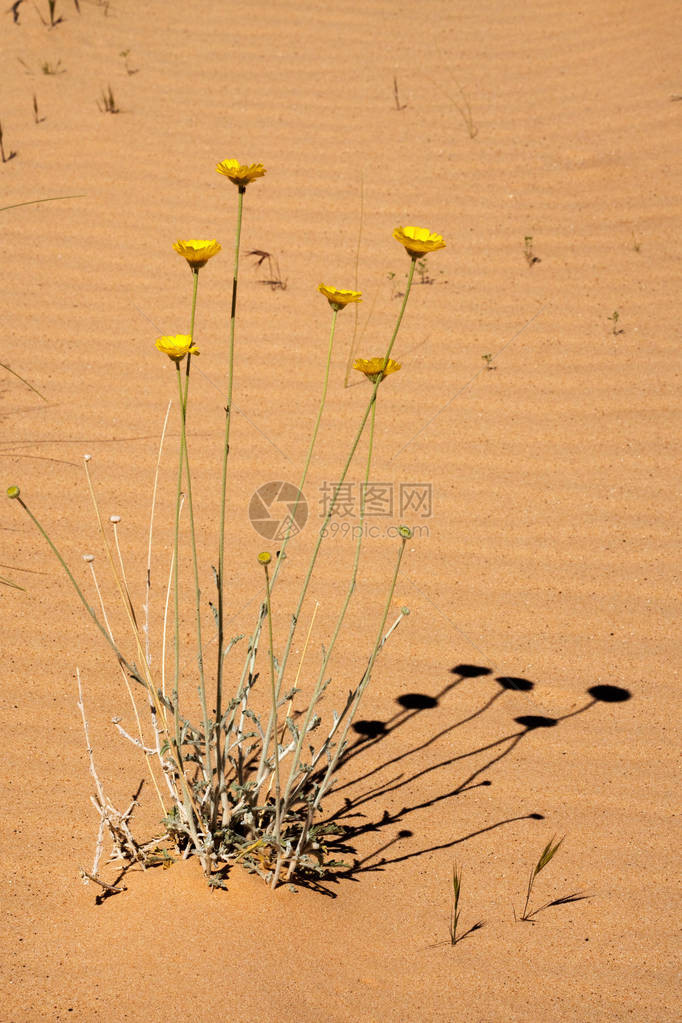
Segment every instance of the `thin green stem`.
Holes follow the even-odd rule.
[[[357,711],[363,695],[371,679],[372,672],[377,655],[383,645],[385,627],[396,585],[399,571],[406,544],[407,538],[403,537],[397,559],[382,619],[372,651],[365,671],[351,703],[344,728],[337,744],[336,750],[330,762],[313,804],[313,808],[317,810],[321,801],[329,786],[339,759],[344,750],[348,731]]]
[[[378,374],[369,400],[339,480],[335,488],[318,536],[304,580],[298,602],[292,618],[292,623],[283,656],[278,671],[278,694],[280,690],[298,622],[322,542],[325,537],[328,525],[335,509],[338,497],[350,467],[353,458],[376,398],[383,377]],[[384,366],[387,364],[397,337],[411,289],[416,261],[416,256],[412,256],[405,293],[397,321],[384,358]],[[266,745],[269,743],[273,721],[271,715],[266,732]],[[262,754],[258,774],[262,778],[264,763]]]
[[[182,770],[182,755],[180,739],[179,692],[180,658],[179,585],[179,524],[182,499],[182,487],[184,452],[184,435],[183,392],[179,361],[175,361],[180,400],[181,416],[181,438],[178,462],[178,475],[176,501],[174,535],[174,655],[175,659],[173,699],[176,753]]]
[[[234,371],[235,333],[241,232],[243,213],[243,201],[245,186],[239,186],[232,292],[229,333],[228,380],[224,442],[223,447],[218,567],[217,578],[218,614],[218,658],[216,680],[216,761],[219,787],[222,783],[223,766],[221,748],[222,690],[224,655],[224,562],[225,516],[227,477],[227,465],[229,453]]]
[[[328,348],[323,388],[318,412],[308,448],[303,470],[298,488],[298,492],[292,515],[292,522],[294,521],[300,500],[300,496],[306,481],[326,401],[329,380],[331,359],[338,312],[338,308],[333,308],[332,320]],[[284,559],[286,548],[292,531],[288,529],[282,543],[273,575],[273,587],[281,564]]]
[[[194,331],[196,307],[198,285],[199,271],[197,267],[192,267],[193,289],[190,322],[190,337],[194,340]],[[186,410],[191,360],[191,353],[188,353],[186,358],[185,379],[185,383],[183,399],[183,404]]]
[[[115,654],[120,663],[134,680],[147,688],[147,684],[135,667],[131,665],[121,652],[92,608],[88,603],[81,589],[61,554],[42,525],[21,497],[16,497],[19,503],[31,519],[57,558],[68,577],[85,609]]]
[[[384,359],[387,361],[391,353],[401,325],[407,302],[411,290],[417,257],[412,255],[406,288],[401,307],[389,346]]]
[[[264,567],[269,640],[269,655],[271,684],[272,714],[274,718],[274,764],[275,786],[275,838],[278,851],[280,843],[280,828],[281,798],[278,735],[278,710],[277,706],[278,696],[275,679],[274,650],[270,582],[267,562]]]
[[[181,436],[182,454],[186,470],[187,493],[193,561],[197,642],[197,658],[199,674],[199,693],[203,718],[205,747],[204,748],[204,760],[205,782],[209,787],[212,783],[211,733],[207,707],[203,660],[200,599],[201,595],[199,580],[195,525],[193,511],[192,491],[186,427],[189,380],[189,361],[186,368],[184,390],[181,374],[178,373],[179,394],[181,414]],[[194,270],[194,298],[192,312],[192,325],[193,327],[198,272]]]
[[[330,369],[338,310],[332,307],[333,312],[322,393],[315,424],[309,445],[302,474],[298,488],[299,494],[302,493],[307,477],[326,401],[330,373]],[[256,649],[264,615],[262,607],[258,623],[254,631],[239,684],[238,692],[242,691],[249,663]],[[290,530],[287,530],[275,567],[270,589],[274,588],[291,534]],[[225,730],[227,735],[231,730],[236,711],[235,707]],[[291,519],[294,520],[299,503],[298,494]],[[270,734],[268,731],[268,742]]]
[[[326,648],[314,692],[308,706],[305,719],[298,740],[283,800],[283,808],[286,813],[287,802],[296,780],[303,744],[311,723],[315,708],[324,687],[324,680],[329,662],[344,621],[356,584],[364,526],[366,498],[366,491],[370,477],[374,438],[376,405],[376,401],[372,406],[364,487],[361,492],[359,532],[356,543],[353,565],[348,589],[330,642]]]

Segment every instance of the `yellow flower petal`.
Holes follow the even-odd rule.
[[[192,269],[198,269],[204,266],[209,259],[221,251],[221,245],[214,240],[205,240],[189,239],[191,240],[178,241],[173,244],[173,249],[186,259]]]
[[[391,359],[387,360],[383,357],[368,359],[358,359],[354,361],[353,368],[358,371],[363,373],[371,382],[376,383],[378,379],[383,379],[388,375],[401,369],[401,364]]]
[[[262,164],[258,163],[247,165],[241,165],[237,159],[226,159],[217,164],[216,168],[217,172],[227,177],[242,190],[251,182],[260,177],[265,176],[266,170]]]
[[[334,288],[321,283],[318,287],[318,291],[327,298],[332,308],[338,311],[351,303],[362,301],[361,294],[363,293],[351,290],[339,289]]]
[[[180,361],[188,354],[199,354],[199,350],[193,343],[191,335],[177,335],[173,336],[164,336],[157,338],[155,344],[158,350],[163,353],[168,355],[176,363]]]
[[[430,232],[426,229],[413,226],[397,227],[393,233],[394,238],[401,243],[412,257],[418,257],[445,247],[445,243],[441,235]]]

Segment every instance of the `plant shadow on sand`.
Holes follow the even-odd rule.
[[[492,786],[493,781],[483,775],[512,753],[525,737],[532,732],[559,726],[562,722],[586,712],[600,703],[622,703],[632,698],[627,689],[611,685],[595,685],[587,690],[588,699],[583,705],[562,716],[522,715],[512,719],[517,728],[483,746],[460,753],[407,775],[400,773],[389,780],[367,788],[358,795],[343,795],[343,806],[327,817],[327,821],[337,824],[343,831],[337,838],[327,842],[327,853],[335,859],[352,859],[346,869],[338,870],[323,883],[297,880],[298,885],[335,897],[327,883],[356,878],[362,873],[382,871],[387,867],[432,852],[457,846],[477,836],[518,821],[545,819],[541,813],[530,812],[502,819],[465,835],[460,835],[438,844],[391,856],[385,854],[400,841],[415,837],[415,833],[403,824],[415,812],[456,797],[475,788]],[[435,696],[419,693],[409,693],[396,698],[399,708],[388,721],[368,720],[354,722],[355,739],[341,759],[344,766],[354,759],[360,758],[394,731],[407,725],[419,714],[438,709],[442,720],[442,699],[466,679],[493,676],[491,668],[460,663],[450,671],[456,677]],[[430,774],[486,752],[491,754],[487,761],[446,791],[436,791],[429,799],[405,805],[395,812],[385,811],[374,819],[367,812],[377,800],[410,785]],[[438,730],[430,738],[335,787],[330,795],[338,797],[344,790],[353,789],[383,771],[423,751],[453,731],[485,713],[508,691],[530,692],[536,684],[525,678],[497,676],[492,679],[497,685],[496,691],[473,713]],[[397,826],[399,830],[370,853],[361,858],[357,857],[354,843],[360,836],[370,833],[381,835]]]

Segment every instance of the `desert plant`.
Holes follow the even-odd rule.
[[[61,59],[58,59],[56,63],[54,64],[46,60],[42,62],[40,68],[42,73],[47,76],[54,76],[65,73],[65,69],[61,65]]]
[[[460,913],[459,905],[461,892],[461,887],[462,869],[458,870],[456,864],[453,864],[452,873],[453,898],[450,922],[450,939],[452,946],[456,945],[458,939],[457,935],[457,931],[459,923]]]
[[[120,109],[117,104],[111,87],[109,84],[106,90],[101,90],[100,99],[97,103],[98,108],[102,112],[113,114],[119,113]]]
[[[611,332],[615,336],[617,336],[625,333],[625,328],[619,327],[620,315],[619,310],[615,310],[607,319],[611,322],[612,326]]]
[[[444,247],[443,238],[419,227],[396,228],[394,235],[411,259],[406,290],[391,338],[382,357],[356,360],[355,368],[370,383],[370,392],[317,537],[292,612],[285,612],[278,603],[277,581],[292,537],[299,497],[277,536],[278,554],[265,550],[258,556],[263,595],[241,664],[228,693],[225,671],[228,657],[245,635],[226,635],[225,515],[232,414],[240,242],[246,187],[266,174],[263,165],[224,160],[216,169],[237,187],[237,210],[227,353],[227,394],[219,498],[215,603],[211,603],[216,643],[216,668],[211,690],[204,657],[204,620],[188,436],[191,367],[198,352],[194,329],[200,271],[222,250],[217,240],[183,240],[173,246],[192,271],[190,333],[157,338],[156,347],[171,360],[175,371],[180,433],[176,487],[173,501],[174,536],[161,639],[161,669],[152,668],[150,634],[151,540],[161,448],[153,488],[143,609],[135,608],[119,540],[119,515],[110,516],[113,537],[100,511],[88,455],[84,456],[84,468],[105,553],[130,630],[131,652],[112,631],[91,554],[85,555],[97,601],[95,606],[16,486],[8,488],[8,496],[20,504],[57,557],[91,620],[114,652],[135,716],[134,736],[117,723],[119,732],[141,750],[163,814],[163,834],[144,844],[134,838],[131,825],[134,803],[120,813],[107,797],[95,770],[81,689],[79,700],[96,793],[93,801],[100,821],[93,867],[83,875],[112,890],[98,875],[105,833],[110,837],[113,861],[146,866],[188,855],[197,856],[211,887],[224,887],[227,870],[238,863],[261,875],[273,887],[288,879],[317,879],[343,865],[333,849],[342,827],[323,816],[322,801],[331,792],[352,724],[384,644],[408,612],[405,608],[387,625],[399,569],[412,530],[404,524],[397,529],[397,546],[383,607],[368,645],[366,665],[315,745],[314,734],[322,725],[318,707],[331,682],[329,667],[356,585],[363,531],[358,536],[347,588],[333,628],[304,696],[299,697],[302,663],[291,665],[295,637],[322,544],[361,439],[367,435],[365,482],[370,478],[378,394],[385,379],[401,369],[391,356],[403,318],[418,258]],[[325,406],[338,313],[361,300],[361,293],[320,284],[318,291],[327,299],[332,315],[321,399],[297,490],[302,495]],[[199,722],[192,721],[181,610],[189,601],[195,636]],[[191,579],[183,586],[181,514],[187,517]],[[276,649],[274,624],[281,616],[290,623],[281,649]],[[172,622],[173,657],[165,658],[166,618]],[[149,707],[150,723],[143,727],[137,693]],[[260,698],[256,682],[263,673],[267,691]]]
[[[579,892],[575,892],[549,901],[535,908],[531,908],[530,903],[536,878],[543,869],[551,862],[563,843],[563,837],[556,842],[554,836],[544,848],[537,862],[530,873],[523,912],[518,919],[524,922],[534,922],[534,918],[539,913],[550,907],[571,903],[585,899],[587,896]],[[517,920],[515,910],[514,915]]]
[[[493,364],[494,356],[490,353],[484,353],[481,357],[484,361],[486,370],[493,371],[498,368]]]
[[[130,66],[129,58],[131,51],[130,49],[126,49],[120,52],[119,56],[123,59],[126,72],[130,76],[135,74],[139,72],[139,68],[134,68]]]
[[[399,111],[405,110],[408,104],[401,104],[399,96],[399,92],[397,78],[394,74],[393,79],[393,90],[395,106],[396,110]]]
[[[39,110],[37,98],[36,94],[34,92],[33,97],[33,107],[34,123],[37,124],[42,123],[45,119],[45,117],[40,115]]]
[[[533,244],[533,237],[527,234],[524,238],[524,257],[526,260],[528,267],[531,268],[536,264],[540,262],[540,258],[535,255]]]
[[[2,125],[0,121],[0,157],[3,163],[9,162],[11,160],[17,155],[16,151],[11,150],[7,153],[4,147],[4,135]]]
[[[47,0],[48,16],[48,21],[44,18],[39,8],[36,8],[41,21],[47,27],[52,28],[54,27],[63,21],[63,16],[56,16],[56,7],[57,5],[56,0]]]

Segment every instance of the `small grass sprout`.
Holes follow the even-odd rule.
[[[2,125],[0,121],[0,157],[3,163],[8,162],[17,156],[17,152],[13,150],[6,152],[4,146],[4,135]]]
[[[460,867],[459,872],[456,864],[453,864],[452,873],[453,898],[450,922],[450,937],[451,945],[456,945],[458,940],[457,932],[459,923],[460,913],[459,903],[460,903],[461,887],[462,871]]]
[[[478,921],[461,934],[459,928],[461,912],[460,904],[462,891],[462,883],[463,869],[453,862],[451,883],[452,887],[451,904],[449,923],[449,940],[439,941],[427,947],[434,948],[449,944],[454,947],[468,936],[484,926],[484,921]],[[403,609],[407,614],[409,609]]]
[[[123,59],[126,72],[130,77],[135,74],[139,72],[139,68],[135,68],[130,65],[129,59],[131,52],[130,48],[120,51],[119,56]]]
[[[41,123],[45,120],[45,116],[40,116],[37,98],[36,94],[34,92],[33,97],[33,107],[34,123],[37,124]]]
[[[416,260],[414,285],[432,285],[436,283],[448,283],[443,278],[445,271],[439,268],[437,277],[432,274],[427,255],[424,254]],[[386,279],[392,283],[392,296],[394,299],[404,296],[404,283],[407,277],[405,272],[398,280],[398,276],[393,270],[386,274]]]
[[[56,12],[57,0],[47,0],[48,14],[49,21],[46,21],[42,15],[39,8],[36,8],[41,21],[46,26],[50,28],[54,28],[63,21],[63,16],[56,16]]]
[[[485,363],[485,367],[487,371],[493,371],[497,369],[497,366],[493,364],[494,357],[492,353],[484,353],[481,357]]]
[[[625,333],[624,328],[619,328],[618,323],[619,325],[620,315],[618,310],[614,310],[614,312],[607,318],[612,324],[612,334],[615,336]]]
[[[119,113],[120,109],[117,104],[110,84],[106,89],[102,89],[100,96],[100,100],[97,101],[97,105],[101,112],[113,114]]]
[[[397,76],[393,75],[393,92],[396,111],[400,111],[405,110],[408,104],[401,104],[399,94]]]
[[[527,235],[524,238],[524,257],[529,268],[531,268],[536,264],[540,262],[540,258],[535,255],[533,243],[533,236]]]
[[[449,929],[450,939],[450,943],[453,947],[468,936],[476,931],[481,929],[484,925],[484,921],[478,921],[461,934],[459,932],[459,922],[461,913],[460,904],[463,870],[454,863],[452,870],[452,887],[453,891],[451,912]]]
[[[534,918],[541,912],[548,908],[580,901],[588,897],[584,893],[576,892],[553,899],[535,908],[531,908],[530,903],[536,878],[545,867],[549,864],[561,847],[565,836],[556,841],[554,835],[544,848],[537,862],[530,873],[523,912],[518,919],[515,910],[513,916],[520,921],[535,923]]]

